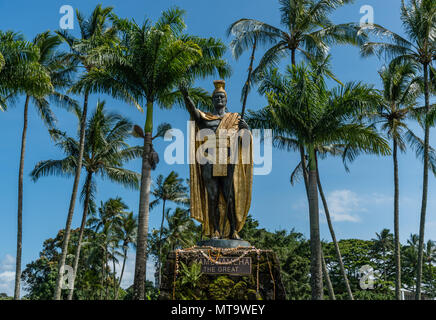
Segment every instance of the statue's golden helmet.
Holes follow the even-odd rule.
[[[221,92],[225,94],[225,95],[227,99],[227,95],[225,89],[225,81],[223,80],[216,80],[212,82],[214,83],[215,89],[212,95],[212,96],[216,94],[217,93]]]

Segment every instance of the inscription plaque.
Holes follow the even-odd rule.
[[[218,259],[218,263],[215,263],[206,258],[200,258],[199,262],[202,266],[202,272],[206,274],[222,274],[245,275],[251,275],[251,257],[244,257],[235,262],[228,264],[221,264],[224,263],[228,263],[233,260],[235,260],[239,257],[221,257]]]

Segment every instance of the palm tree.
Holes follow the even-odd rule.
[[[238,59],[244,51],[250,49],[253,45],[253,53],[257,44],[272,45],[264,54],[255,70],[253,70],[251,80],[257,82],[261,80],[265,72],[271,67],[276,67],[281,59],[290,54],[292,66],[296,66],[296,55],[298,51],[307,60],[314,60],[325,59],[332,44],[343,44],[362,45],[367,38],[365,32],[359,32],[359,28],[353,23],[348,23],[335,25],[329,18],[329,14],[338,8],[353,1],[347,0],[280,0],[281,23],[286,29],[286,31],[255,19],[241,19],[233,23],[228,29],[228,35],[235,35],[235,39],[230,44],[234,58]],[[308,183],[308,171],[306,163],[304,146],[300,144],[299,150],[307,196],[309,194]],[[325,70],[327,76],[337,81],[330,70]],[[249,90],[248,82],[243,90]]]
[[[336,253],[338,261],[349,299],[354,300],[353,294],[349,282],[338,243],[336,237],[326,197],[325,196],[319,174],[319,158],[324,159],[327,155],[338,156],[342,156],[345,161],[350,153],[346,145],[332,144],[334,145],[322,145],[316,146],[316,151],[315,158],[316,156],[317,182],[318,190],[322,201],[325,215]],[[300,161],[291,174],[290,181],[292,185],[303,175],[302,164]],[[286,138],[282,137],[277,137],[284,143],[286,142]],[[326,263],[323,260],[323,265]],[[347,167],[344,161],[344,165]],[[325,270],[323,274],[326,274]]]
[[[141,153],[140,147],[129,147],[125,141],[131,134],[132,123],[118,114],[108,113],[104,108],[106,102],[98,102],[97,107],[87,124],[85,132],[85,138],[84,151],[82,163],[83,168],[86,169],[86,178],[82,189],[83,205],[83,212],[78,241],[75,256],[73,268],[75,276],[78,269],[82,240],[90,204],[94,201],[97,186],[96,184],[95,175],[99,175],[103,178],[108,178],[112,181],[137,190],[139,186],[139,174],[122,167],[127,161],[139,157]],[[66,157],[60,160],[47,160],[39,162],[35,167],[31,174],[34,181],[38,180],[41,176],[52,175],[61,175],[72,176],[76,170],[77,161],[76,158],[79,151],[79,142],[73,138],[68,136],[64,133],[57,130],[52,130],[51,133],[57,144],[65,153]],[[69,291],[68,299],[71,300],[73,294],[74,286]],[[80,120],[80,109],[76,114]]]
[[[126,215],[122,215],[120,221],[119,225],[116,226],[115,232],[117,233],[118,237],[122,243],[121,248],[122,246],[123,254],[122,252],[123,261],[119,279],[118,283],[115,284],[115,300],[119,299],[118,298],[119,291],[124,273],[127,256],[128,249],[130,244],[136,244],[137,224],[137,220],[134,216],[132,211]]]
[[[93,215],[88,219],[87,224],[95,231],[101,234],[101,249],[103,249],[102,272],[102,289],[105,288],[106,293],[105,294],[107,300],[109,295],[107,276],[106,275],[107,266],[109,259],[115,260],[113,253],[110,257],[109,245],[120,239],[118,231],[121,225],[123,217],[129,215],[129,213],[125,211],[128,210],[128,206],[124,203],[120,197],[115,198],[111,198],[105,202],[102,202],[98,210],[98,215]],[[116,272],[115,267],[112,273]],[[102,298],[103,289],[100,297]],[[115,281],[113,286],[116,286]]]
[[[322,299],[322,277],[321,246],[319,232],[319,217],[317,179],[316,150],[316,145],[344,144],[354,149],[384,155],[389,154],[389,148],[385,140],[379,136],[372,127],[355,121],[356,113],[360,110],[366,110],[379,104],[379,98],[372,88],[358,83],[348,83],[332,90],[327,90],[322,74],[316,73],[303,66],[287,67],[287,73],[283,76],[275,70],[269,71],[261,81],[259,91],[266,94],[268,101],[268,106],[257,112],[250,112],[249,122],[252,127],[273,129],[274,145],[279,146],[285,146],[290,150],[299,150],[299,146],[304,146],[308,155],[309,164],[308,191],[310,227],[311,273],[312,299]]]
[[[385,282],[387,279],[387,256],[389,252],[393,249],[394,245],[394,239],[392,234],[389,229],[384,228],[380,233],[376,233],[376,238],[371,240],[374,241],[374,249],[376,252],[380,252],[382,253],[382,257],[384,268],[384,272],[383,272]]]
[[[419,300],[421,296],[422,265],[423,261],[424,237],[428,190],[429,150],[430,124],[429,118],[436,113],[436,108],[430,106],[430,101],[431,83],[429,77],[429,73],[433,62],[436,58],[436,48],[434,36],[436,29],[436,7],[433,0],[410,0],[407,6],[403,0],[401,2],[401,18],[404,28],[409,40],[379,25],[375,25],[367,26],[362,29],[378,36],[389,38],[389,42],[367,42],[362,47],[362,55],[367,56],[375,54],[379,56],[383,55],[394,63],[410,62],[420,65],[423,71],[424,92],[425,104],[423,111],[425,118],[424,133],[425,131],[423,157],[424,155],[422,198],[420,220],[418,260],[416,292],[416,299]]]
[[[150,202],[150,209],[151,209],[162,201],[162,217],[159,235],[158,250],[159,254],[158,267],[158,287],[160,286],[161,280],[161,262],[162,258],[161,243],[163,229],[165,216],[165,206],[167,201],[173,202],[177,204],[189,204],[188,193],[187,195],[188,188],[184,184],[182,178],[179,178],[177,172],[171,171],[169,175],[164,178],[163,175],[159,175],[156,180],[155,186],[151,193],[155,197],[154,201]]]
[[[324,56],[329,50],[329,46],[333,44],[346,44],[361,45],[366,38],[365,33],[359,33],[359,28],[353,23],[340,24],[336,25],[329,18],[329,14],[338,8],[353,1],[347,0],[280,0],[281,24],[287,29],[284,30],[254,19],[241,19],[233,23],[228,29],[228,33],[237,36],[231,44],[233,54],[237,59],[246,50],[251,48],[255,39],[257,43],[273,45],[264,54],[258,66],[253,72],[253,77],[259,81],[259,75],[271,67],[275,67],[281,58],[290,53],[292,66],[296,66],[296,52],[302,53],[303,57],[310,60],[316,57]]]
[[[4,32],[0,30],[0,111],[6,111],[8,100],[13,100],[17,93],[20,94],[26,92],[30,93],[35,96],[42,96],[53,91],[53,87],[50,81],[50,76],[47,71],[39,62],[40,49],[32,43],[24,40],[24,38],[21,34],[10,31]]]
[[[429,285],[428,291],[431,292],[432,288],[434,291],[434,287],[435,281],[433,275],[433,266],[436,262],[436,242],[431,240],[428,240],[425,247],[425,262],[429,263],[428,264],[429,270],[428,278],[429,280],[428,287]]]
[[[113,9],[111,7],[103,8],[99,4],[94,10],[89,18],[85,19],[79,11],[75,11],[79,23],[81,34],[81,39],[77,39],[73,37],[65,30],[56,32],[61,38],[70,48],[71,53],[68,58],[74,61],[80,62],[81,66],[85,69],[85,73],[89,71],[98,64],[89,62],[88,57],[89,52],[97,47],[113,44],[116,39],[114,29],[107,26],[106,20]],[[88,103],[89,91],[83,91],[84,99],[80,124],[80,135],[79,150],[74,182],[72,191],[66,223],[61,255],[58,267],[58,273],[54,295],[54,300],[60,300],[61,296],[61,289],[62,275],[64,269],[70,235],[70,230],[79,184],[84,148],[85,131]]]
[[[178,247],[182,247],[184,248],[191,247],[195,244],[199,234],[201,234],[201,226],[197,226],[194,221],[190,216],[189,209],[176,208],[171,215],[169,208],[166,213],[166,218],[168,222],[168,229],[164,229],[163,234],[164,232],[165,238],[164,236],[165,244],[168,246],[169,250],[174,250]]]
[[[384,102],[380,107],[376,115],[383,131],[387,134],[388,138],[392,140],[392,154],[394,169],[394,256],[396,268],[396,274],[395,287],[396,299],[401,300],[401,250],[399,234],[399,187],[398,164],[398,149],[404,153],[406,146],[405,139],[415,142],[419,140],[408,127],[405,121],[412,114],[414,110],[416,100],[421,91],[418,79],[415,77],[416,71],[416,65],[409,62],[405,64],[391,64],[387,67],[384,67],[379,73],[382,80]]]
[[[322,186],[319,173],[318,158],[324,159],[327,155],[338,156],[342,156],[346,170],[348,170],[346,162],[348,160],[353,161],[357,151],[349,145],[337,144],[330,144],[328,145],[315,145],[316,152],[315,155],[317,175],[317,186],[323,205],[326,218],[338,260],[339,266],[342,274],[349,299],[354,300],[353,294],[349,283],[347,273],[344,266],[338,242],[337,241],[332,222],[328,205]],[[330,69],[330,55],[323,58],[311,60],[310,65],[314,72],[319,75],[329,76],[331,77],[334,75]],[[303,167],[304,162],[300,160],[300,162],[291,174],[290,181],[293,186],[296,180],[305,174]],[[287,137],[277,136],[278,147],[285,147],[288,149],[293,146],[292,141],[288,141]],[[305,155],[302,160],[306,160],[309,156]],[[333,291],[329,289],[330,296],[333,296],[330,291]],[[306,182],[308,180],[306,175],[305,180]],[[328,279],[326,279],[327,284],[329,285]]]
[[[120,37],[123,41],[119,47],[109,51],[95,50],[94,57],[96,61],[105,61],[105,68],[93,68],[76,86],[76,90],[104,92],[135,105],[142,111],[141,104],[145,102],[147,108],[144,130],[139,127],[139,135],[144,138],[138,217],[138,233],[135,269],[134,292],[134,299],[144,300],[145,294],[146,257],[149,211],[149,200],[151,180],[151,170],[155,167],[157,154],[153,152],[152,139],[154,106],[157,104],[162,107],[169,108],[176,102],[182,103],[183,99],[180,93],[172,91],[183,81],[191,82],[196,78],[211,75],[217,70],[224,76],[228,71],[227,65],[221,60],[225,47],[221,42],[213,39],[204,39],[182,35],[185,25],[183,19],[184,11],[175,8],[163,12],[158,21],[153,25],[147,20],[141,26],[134,22],[114,17],[114,24],[120,32]],[[204,91],[198,90],[192,90],[199,96],[204,99]]]
[[[48,126],[52,126],[54,118],[46,98],[55,96],[62,97],[63,102],[71,103],[71,101],[54,90],[64,87],[68,84],[72,68],[66,68],[60,60],[59,55],[54,52],[59,43],[56,37],[50,36],[48,32],[36,36],[33,43],[26,42],[21,35],[12,32],[0,33],[0,46],[1,58],[0,64],[1,68],[0,73],[0,110],[6,110],[6,100],[12,99],[19,94],[25,94],[24,117],[22,135],[20,160],[18,180],[17,245],[16,265],[14,299],[20,299],[21,262],[22,244],[22,218],[24,158],[26,143],[28,116],[28,107],[31,97],[42,119]]]
[[[31,99],[44,123],[50,128],[54,126],[55,117],[50,108],[49,99],[59,104],[68,108],[74,107],[77,104],[67,96],[55,90],[67,88],[71,83],[70,78],[75,68],[74,64],[67,64],[63,59],[63,55],[55,51],[61,42],[58,36],[52,35],[48,31],[36,36],[32,43],[39,50],[39,54],[36,60],[46,72],[49,76],[50,85],[53,85],[53,90],[44,94],[40,92],[36,93],[31,91],[23,90],[25,96],[24,113],[23,115],[24,119],[23,123],[18,181],[18,224],[17,255],[16,259],[17,263],[16,269],[15,290],[15,299],[19,299],[21,268],[22,221],[23,201],[23,181],[24,161],[28,123],[28,109]]]

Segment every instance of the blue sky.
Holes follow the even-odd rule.
[[[105,6],[113,6],[116,14],[142,22],[145,17],[156,20],[164,9],[176,5],[186,10],[187,32],[194,35],[220,38],[226,43],[230,42],[225,32],[230,24],[240,18],[253,18],[279,26],[278,0],[221,0],[145,1],[133,0],[113,1],[76,0],[14,1],[0,0],[0,30],[20,31],[30,40],[39,32],[59,29],[59,10],[62,5],[69,5],[88,15],[98,2]],[[346,173],[340,160],[328,159],[320,162],[320,174],[328,200],[338,238],[355,238],[370,239],[383,228],[393,228],[393,178],[392,159],[388,157],[360,156],[350,167],[351,171]],[[46,129],[31,105],[29,116],[29,125],[25,165],[23,229],[23,266],[37,257],[45,239],[55,236],[59,229],[64,227],[73,180],[57,177],[42,178],[36,183],[32,182],[28,175],[38,161],[63,157],[50,140]],[[251,213],[260,223],[261,227],[271,230],[293,229],[308,235],[309,231],[307,207],[302,184],[291,187],[289,181],[290,172],[298,162],[298,155],[273,149],[272,172],[268,175],[254,177]],[[0,191],[1,196],[0,207],[1,216],[0,233],[0,292],[12,293],[16,238],[17,180],[23,104],[21,99],[14,107],[0,115],[0,128],[2,135],[0,143],[0,160],[2,164]],[[413,233],[418,233],[422,178],[422,166],[412,151],[400,156],[400,228],[402,243]],[[331,49],[333,71],[341,81],[361,81],[381,87],[377,72],[384,63],[375,58],[361,59],[357,48],[338,46]],[[336,11],[332,17],[336,23],[357,22],[361,19],[360,7],[370,5],[374,8],[375,22],[402,34],[398,0],[356,0],[354,4],[346,6]],[[241,104],[239,100],[241,88],[245,80],[248,63],[248,53],[235,61],[228,52],[226,57],[233,69],[233,74],[227,81],[228,107],[231,112],[240,112]],[[138,193],[123,188],[110,182],[98,180],[98,201],[105,201],[110,197],[121,196],[136,214],[138,206]],[[91,112],[95,107],[98,98],[105,99],[108,108],[121,113],[139,125],[143,125],[146,116],[133,107],[105,96],[92,95],[90,101]],[[158,110],[155,114],[155,123],[168,122],[174,127],[186,131],[187,112],[179,108],[171,110]],[[436,222],[435,179],[430,175],[426,236],[436,240]],[[58,121],[58,127],[73,134],[77,127],[76,118],[53,105]],[[162,161],[152,176],[166,175],[174,169],[183,177],[188,178],[188,165],[167,165]],[[265,99],[253,91],[248,98],[248,108],[255,110],[265,106]],[[158,227],[160,207],[150,213],[150,228]],[[325,218],[321,218],[321,234],[323,239],[330,240]],[[77,204],[72,227],[78,227],[81,215],[81,206]],[[130,259],[125,282],[127,286],[132,279],[133,259]],[[213,78],[196,83],[211,92]],[[155,148],[162,155],[168,143],[160,140]],[[140,160],[134,160],[127,167],[140,171]],[[75,22],[73,33],[77,35],[78,27]],[[137,144],[139,140],[131,139],[131,144]],[[417,129],[416,133],[422,136],[422,132]],[[434,141],[435,132],[430,135]]]

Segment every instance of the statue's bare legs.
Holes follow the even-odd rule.
[[[240,239],[240,238],[236,230],[236,216],[235,203],[234,186],[233,182],[234,166],[232,163],[227,166],[227,176],[219,178],[220,182],[220,189],[224,196],[224,199],[228,199],[227,210],[226,214],[230,223],[230,239]]]
[[[212,239],[218,239],[222,237],[219,226],[220,216],[218,207],[219,199],[219,182],[217,178],[213,177],[213,165],[209,163],[205,163],[207,164],[201,165],[202,176],[207,192],[208,201],[209,217],[212,221],[213,227],[214,229],[212,235]]]

